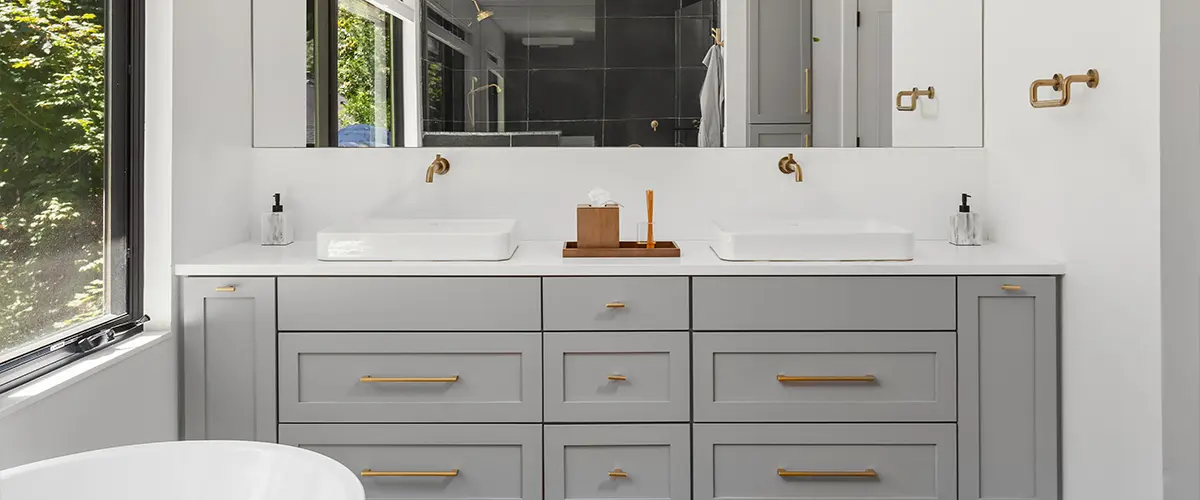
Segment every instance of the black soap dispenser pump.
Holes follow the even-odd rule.
[[[956,246],[978,246],[982,245],[982,239],[983,230],[978,213],[972,212],[969,202],[971,195],[964,193],[962,195],[962,202],[958,210],[951,218],[951,232],[950,243]]]
[[[262,213],[261,224],[261,244],[264,246],[283,246],[290,245],[294,240],[294,233],[283,207],[280,192],[273,195],[274,202],[269,213]]]

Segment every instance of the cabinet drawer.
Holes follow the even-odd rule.
[[[458,500],[507,499],[540,500],[542,466],[541,425],[331,425],[279,425],[280,443],[308,449],[333,458],[360,476],[368,499],[449,499]]]
[[[954,277],[837,277],[706,277],[693,279],[694,329],[698,331],[800,331],[877,330],[882,331],[909,330],[928,331],[956,329],[956,283]]]
[[[668,421],[687,422],[690,416],[689,363],[689,336],[684,333],[660,333],[547,333],[544,338],[545,360],[545,418],[547,422]]]
[[[539,331],[541,326],[540,285],[538,278],[385,278],[379,277],[315,278],[294,277],[278,279],[278,310],[280,330],[289,331]]]
[[[691,478],[690,427],[687,423],[662,425],[562,426],[545,426],[545,483],[547,500],[587,500],[632,498],[650,500],[691,500],[690,484]]]
[[[492,334],[446,333],[282,333],[279,337],[279,411],[282,422],[541,422],[541,335],[536,333]]]
[[[912,332],[870,333],[699,333],[694,336],[694,382],[695,420],[709,422],[870,422],[900,421],[951,422],[956,420],[957,375],[955,334],[951,332],[919,333]]]
[[[643,331],[688,330],[690,326],[688,314],[688,278],[679,277],[657,278],[619,278],[598,277],[594,278],[544,278],[545,331],[598,331],[639,330]]]
[[[815,424],[801,425],[738,425],[698,424],[694,426],[695,463],[695,500],[735,499],[821,499],[840,498],[860,500],[892,499],[915,500],[957,500],[955,425],[946,424],[848,425]]]

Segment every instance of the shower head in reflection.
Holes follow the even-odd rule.
[[[475,6],[477,11],[477,21],[481,22],[495,15],[494,11],[488,10],[486,11],[481,8],[477,0],[472,0]]]

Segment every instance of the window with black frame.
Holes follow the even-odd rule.
[[[0,393],[95,350],[141,330],[141,167],[142,161],[141,0],[5,0],[0,3]]]

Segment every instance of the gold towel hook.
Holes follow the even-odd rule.
[[[926,97],[930,99],[934,99],[936,95],[935,87],[930,86],[926,91],[915,87],[910,91],[901,91],[897,94],[896,101],[897,111],[908,112],[916,111],[919,97]],[[909,105],[903,105],[903,97],[911,97]]]
[[[722,37],[722,30],[719,28],[714,28],[710,31],[712,31],[712,37],[714,41],[714,44],[725,48],[725,42]]]
[[[1085,75],[1073,75],[1065,77],[1061,74],[1056,74],[1050,79],[1035,80],[1030,86],[1030,104],[1035,108],[1054,108],[1067,106],[1071,101],[1071,87],[1077,83],[1085,83],[1088,88],[1097,88],[1100,82],[1099,72],[1095,69],[1089,69]],[[1039,100],[1038,95],[1039,88],[1049,87],[1057,92],[1061,92],[1060,98],[1056,100]]]

